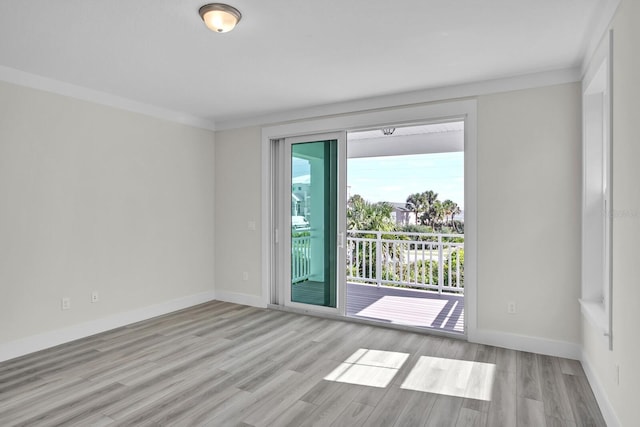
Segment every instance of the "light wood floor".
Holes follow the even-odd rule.
[[[350,426],[599,426],[605,425],[579,362],[469,343],[463,341],[217,302],[213,302],[70,343],[0,364],[0,426],[136,425],[289,426],[325,425]]]

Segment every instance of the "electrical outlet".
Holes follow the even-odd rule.
[[[242,275],[242,280],[244,281],[248,281],[249,277],[249,276],[248,272],[243,272]]]
[[[97,291],[93,291],[91,294],[91,303],[97,303],[99,300],[99,295]]]
[[[510,314],[515,314],[517,313],[516,302],[514,301],[509,301],[507,304],[507,313]]]
[[[61,309],[64,310],[69,310],[71,307],[71,301],[69,297],[63,297],[61,300]]]
[[[248,230],[256,231],[256,222],[254,221],[248,221]]]

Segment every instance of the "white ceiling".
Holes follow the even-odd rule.
[[[209,121],[233,120],[352,100],[545,71],[578,67],[585,51],[588,29],[594,25],[603,0],[323,0],[229,0],[244,16],[234,31],[220,35],[207,30],[197,12],[203,0],[0,0],[0,66],[26,72]]]

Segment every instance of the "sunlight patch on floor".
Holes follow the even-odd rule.
[[[481,400],[490,401],[496,369],[495,364],[442,358],[437,357],[421,356],[401,386],[401,388],[411,390]]]
[[[362,310],[361,310],[355,315],[375,318],[379,313],[388,310],[388,307],[397,307],[400,313],[402,312],[403,308],[418,308],[423,310],[425,317],[431,317],[435,318],[444,308],[448,302],[447,300],[441,300],[433,299],[425,300],[418,298],[395,296],[388,296],[388,295],[379,299]]]
[[[405,353],[394,352],[366,349],[361,348],[356,351],[332,372],[324,378],[325,380],[381,388],[385,388],[390,383],[409,356],[409,354]]]

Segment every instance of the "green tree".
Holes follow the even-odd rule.
[[[426,198],[424,197],[424,193],[415,193],[408,196],[406,200],[406,208],[412,211],[415,215],[416,220],[416,224],[421,223],[421,214],[428,208]]]
[[[438,199],[438,194],[431,190],[429,190],[422,193],[424,198],[425,198],[428,206],[430,206],[435,203]]]
[[[438,199],[438,193],[428,190],[421,193],[415,193],[408,196],[406,202],[406,207],[416,214],[416,224],[430,226],[435,229],[441,230],[446,225],[457,228],[454,222],[455,215],[462,213],[459,207],[455,202],[448,199],[443,202]]]
[[[365,216],[366,206],[366,201],[359,195],[357,194],[351,197],[350,197],[347,203],[347,217],[348,229],[363,230],[367,220]]]
[[[441,214],[441,210],[440,203],[438,200],[438,194],[431,190],[420,193],[419,199],[423,201],[423,212],[420,218],[422,224],[434,226],[438,222],[438,218]]]
[[[438,199],[438,194],[431,190],[423,192],[425,200],[426,198],[428,208],[427,209],[428,216],[427,217],[427,223],[433,226],[438,222],[438,218],[440,215],[441,211],[440,207],[440,203]]]
[[[448,199],[442,203],[442,204],[445,215],[445,222],[448,222],[452,227],[454,224],[454,219],[455,215],[460,214],[461,211],[458,205],[454,202]]]
[[[445,215],[442,202],[437,199],[430,208],[430,213],[432,224],[439,229],[441,229],[445,219]]]
[[[459,206],[455,203],[454,202],[454,207],[451,213],[451,220],[452,226],[454,223],[454,219],[455,215],[457,215],[461,213],[461,210]]]
[[[445,286],[454,286],[459,282],[461,288],[465,287],[464,286],[464,249],[460,249],[452,252],[449,257],[444,264],[444,282]],[[449,281],[449,270],[451,270],[451,284]],[[460,276],[458,281],[458,272]]]
[[[365,200],[359,195],[356,194],[349,199],[347,206],[347,215],[348,229],[352,230],[373,231],[393,231],[395,228],[395,224],[392,218],[393,206],[386,202],[372,203]]]
[[[387,232],[395,231],[395,223],[392,218],[393,206],[387,202],[371,203],[365,200],[359,195],[354,195],[347,201],[347,222],[348,230],[371,231],[371,233],[358,234],[357,237],[368,238],[376,238],[376,231]],[[351,255],[348,259],[353,260],[354,265],[348,265],[348,269],[353,273],[357,272],[366,277],[371,276],[372,272],[376,265],[377,242],[371,242],[371,252],[367,251],[358,252],[355,243],[350,247]],[[395,256],[390,252],[393,246],[383,242],[380,248],[384,258]],[[385,239],[393,239],[393,235],[384,235],[380,236]]]

